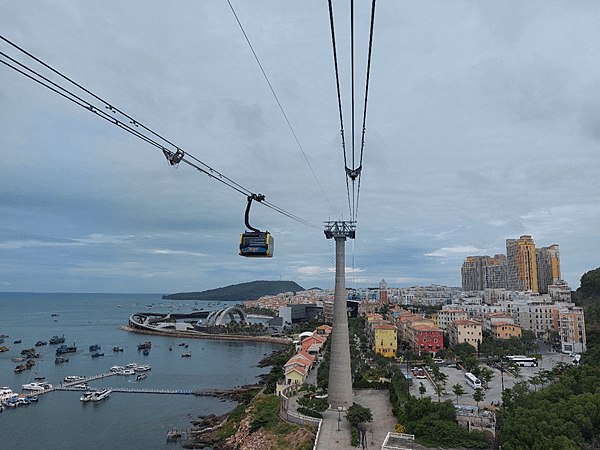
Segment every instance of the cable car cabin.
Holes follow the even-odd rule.
[[[247,257],[272,257],[274,250],[274,240],[268,231],[264,232],[260,231],[247,231],[241,234],[240,243],[240,248],[239,255]]]

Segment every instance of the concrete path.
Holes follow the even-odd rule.
[[[389,392],[386,390],[379,390],[365,389],[365,390],[354,390],[354,402],[370,409],[373,415],[373,422],[365,424],[365,428],[367,432],[365,444],[365,449],[380,449],[386,437],[388,432],[394,432],[394,424],[398,422],[391,412],[392,408],[389,398]],[[317,448],[319,450],[351,450],[356,449],[350,443],[350,423],[345,419],[345,414],[341,414],[337,411],[328,410],[323,413],[323,420]],[[341,418],[340,422],[337,418]]]

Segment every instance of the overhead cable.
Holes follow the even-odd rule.
[[[266,73],[242,24],[230,0],[227,0],[231,10],[243,34],[245,39],[248,44],[255,59],[268,85],[271,92],[274,97],[285,120],[308,166],[312,173],[314,178],[326,200],[335,215],[335,211],[328,198],[306,154],[297,136],[273,87]]]
[[[87,89],[1,35],[0,39],[4,41],[27,56],[62,78],[88,95],[93,99],[84,99],[81,93],[75,93],[1,51],[0,56],[4,57],[0,62],[10,68],[79,106],[93,113],[99,117],[113,124],[145,142],[161,150],[174,166],[173,157],[178,154],[182,156],[177,159],[177,165],[181,162],[185,163],[211,178],[246,196],[252,195],[251,191],[197,158],[185,152],[172,142],[149,128]],[[320,230],[321,228],[273,204],[266,202],[260,202],[275,211],[304,225]],[[116,114],[123,116],[126,120],[116,118]],[[92,104],[93,100],[97,100],[101,105]],[[144,129],[149,135],[139,131]],[[154,138],[158,138],[161,142]]]

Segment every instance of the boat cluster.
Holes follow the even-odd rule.
[[[151,366],[146,364],[140,364],[133,362],[126,365],[125,367],[121,366],[114,366],[110,368],[110,371],[116,373],[117,375],[130,376],[135,375],[136,372],[145,372],[151,370]],[[138,379],[143,379],[142,378],[138,377]]]
[[[18,394],[13,392],[10,388],[6,387],[0,387],[0,413],[6,408],[14,408],[18,406],[25,406],[34,403],[38,402],[38,397],[33,394]]]

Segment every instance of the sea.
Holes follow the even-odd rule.
[[[159,294],[0,293],[0,334],[8,335],[0,345],[8,346],[11,350],[0,353],[0,386],[5,386],[20,394],[22,385],[41,377],[53,385],[61,383],[68,375],[89,376],[107,373],[112,366],[124,366],[133,362],[152,366],[146,379],[137,381],[135,376],[114,376],[89,382],[91,388],[137,388],[163,390],[193,391],[199,389],[229,389],[258,382],[261,375],[271,369],[257,367],[260,360],[280,349],[280,345],[269,343],[189,339],[138,334],[121,330],[128,322],[128,315],[151,308],[152,312],[191,312],[195,310],[218,310],[233,304],[213,301],[166,301]],[[140,450],[181,448],[181,443],[167,443],[167,431],[189,429],[199,416],[228,413],[237,403],[212,397],[174,394],[126,393],[113,392],[110,397],[97,403],[86,403],[79,400],[81,392],[53,391],[39,396],[38,403],[6,409],[0,413],[0,450],[44,449],[48,450],[115,449]],[[34,346],[39,341],[47,341],[55,335],[65,336],[67,345],[77,345],[77,352],[64,355],[70,361],[55,364],[55,345]],[[21,356],[21,350],[35,347],[41,354],[32,368],[17,374],[14,370],[19,363],[11,359]],[[144,356],[137,345],[149,340],[153,343],[148,355]],[[91,358],[90,345],[99,345],[104,356]],[[113,352],[115,346],[123,347],[123,352]],[[183,352],[190,352],[192,357],[181,357]],[[189,347],[179,346],[185,342]]]

